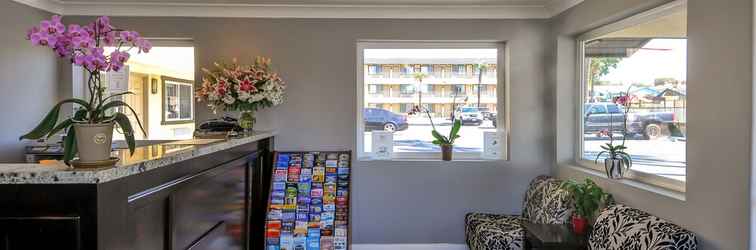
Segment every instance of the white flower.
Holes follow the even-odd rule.
[[[232,97],[233,96],[228,95],[224,97],[223,97],[222,101],[227,104],[232,104],[237,100]]]

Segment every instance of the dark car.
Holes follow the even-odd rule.
[[[375,108],[365,108],[363,113],[363,117],[365,122],[365,131],[380,130],[388,131],[392,132],[397,131],[406,130],[409,126],[407,122],[407,116],[399,114],[397,114],[387,110]]]
[[[598,133],[599,131],[612,129],[616,133],[622,133],[624,117],[624,107],[613,103],[604,102],[606,103],[588,103],[584,105],[584,129],[585,133]],[[628,114],[628,133],[631,135],[641,135],[646,139],[655,139],[661,137],[665,128],[676,123],[676,118],[673,112],[640,112],[638,113],[632,113]]]

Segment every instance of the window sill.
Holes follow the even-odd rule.
[[[441,157],[435,158],[402,158],[382,159],[378,159],[371,157],[359,157],[356,161],[363,162],[507,162],[503,159],[496,159],[474,158],[458,158],[460,159],[453,158],[452,161],[445,161],[441,160]]]
[[[674,189],[662,187],[655,185],[631,179],[625,179],[615,180],[607,178],[603,172],[584,166],[580,166],[576,164],[560,164],[559,167],[583,173],[598,178],[600,178],[609,183],[616,183],[632,187],[638,189],[658,194],[659,195],[671,198],[682,201],[686,201],[685,192],[683,191],[679,191]]]

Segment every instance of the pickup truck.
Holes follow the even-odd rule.
[[[603,130],[607,130],[612,129],[614,133],[622,133],[624,114],[624,107],[614,103],[604,102],[599,103],[588,103],[584,104],[584,133],[597,133]],[[670,112],[640,112],[636,113],[632,112],[628,114],[628,131],[629,136],[642,135],[644,139],[655,139],[661,137],[666,133],[668,126],[676,123],[676,118],[674,113]]]

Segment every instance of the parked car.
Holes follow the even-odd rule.
[[[624,107],[613,103],[604,102],[598,103],[588,103],[584,104],[584,133],[598,133],[599,131],[612,129],[616,133],[622,133],[624,114]],[[641,112],[637,113],[628,113],[628,134],[633,135],[641,135],[646,139],[655,139],[664,135],[665,128],[676,123],[676,118],[673,112]]]
[[[462,124],[467,124],[480,125],[483,121],[484,117],[479,107],[459,107],[455,112],[456,119],[460,120]]]
[[[489,112],[489,117],[488,119],[492,121],[492,124],[495,129],[497,126],[497,113],[495,112],[491,112],[490,114]]]
[[[376,108],[365,108],[364,111],[363,116],[365,123],[365,131],[382,130],[392,132],[406,130],[409,126],[407,120],[407,116],[399,114],[394,113],[388,110]]]

